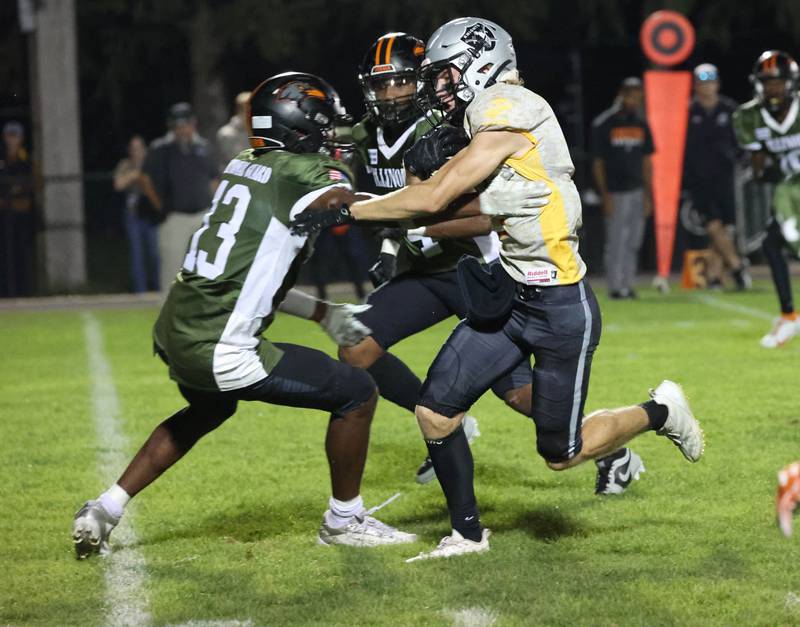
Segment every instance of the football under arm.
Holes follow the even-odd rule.
[[[371,194],[362,194],[354,192],[353,190],[343,186],[332,187],[332,188],[320,196],[307,206],[309,209],[320,210],[334,209],[344,205],[351,205],[356,202],[373,198]]]
[[[452,202],[473,189],[492,174],[506,159],[518,153],[522,154],[530,148],[530,140],[522,134],[506,131],[478,132],[469,145],[456,155],[428,180],[401,189],[383,196],[364,201],[359,201],[350,206],[350,212],[356,220],[400,220],[440,213],[448,208]]]

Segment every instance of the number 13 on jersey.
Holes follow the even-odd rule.
[[[251,199],[251,193],[244,184],[235,184],[228,189],[229,181],[222,181],[215,192],[210,210],[205,214],[202,225],[193,235],[183,265],[184,269],[208,279],[215,279],[223,273],[231,250],[236,240],[236,236],[241,226]],[[215,233],[208,232],[210,220],[220,206],[225,207],[233,205],[232,217],[226,222],[219,222]],[[213,255],[213,260],[208,259]]]

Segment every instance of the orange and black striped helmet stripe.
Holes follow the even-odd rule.
[[[394,42],[396,38],[394,35],[388,41],[386,48],[385,59],[385,64],[391,64],[391,53]]]
[[[383,64],[390,64],[391,54],[392,49],[396,36],[391,36],[389,37],[381,37],[378,41],[375,53],[374,64],[378,65],[382,63],[380,58],[384,43],[386,44]]]

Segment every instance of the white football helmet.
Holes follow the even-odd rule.
[[[516,69],[516,57],[511,37],[506,31],[494,22],[479,18],[466,17],[452,20],[436,30],[427,42],[424,59],[419,72],[418,87],[418,101],[423,110],[440,109],[452,113],[463,109],[479,92],[496,83],[501,76]],[[452,73],[442,71],[449,67],[457,69],[461,78],[456,82],[452,82]]]

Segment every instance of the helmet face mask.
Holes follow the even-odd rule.
[[[417,92],[417,106],[424,111],[438,110],[445,114],[446,118],[451,119],[464,110],[472,98],[472,94],[463,82],[460,70],[448,60],[436,63],[430,63],[422,67],[418,73]]]
[[[340,103],[338,94],[326,81],[314,75],[295,72],[288,72],[267,79],[253,91],[250,99],[248,120],[251,131],[250,138],[251,146],[256,149],[283,149],[296,153],[310,153],[321,152],[330,154],[333,150],[347,146],[345,130],[351,120]]]
[[[442,108],[450,118],[461,113],[477,93],[493,85],[504,73],[516,69],[516,57],[510,35],[497,24],[480,18],[458,18],[447,23],[435,31],[426,45],[426,58],[423,63],[418,84],[418,92],[422,92],[419,99],[421,105],[431,108]],[[449,76],[443,70],[447,67],[451,68]]]
[[[750,76],[750,80],[753,85],[756,99],[771,113],[779,113],[797,96],[798,82],[800,78],[800,69],[794,59],[785,52],[774,50],[763,52],[756,63],[753,72]]]
[[[424,45],[421,40],[405,33],[387,33],[376,40],[367,52],[362,63],[358,77],[361,86],[368,115],[378,126],[396,126],[409,120],[417,114],[415,106],[416,73],[424,54]]]
[[[373,75],[362,79],[361,83],[365,102],[369,114],[382,125],[389,125],[402,123],[414,116],[416,112],[415,104],[416,82],[416,74],[412,71],[404,71]]]

